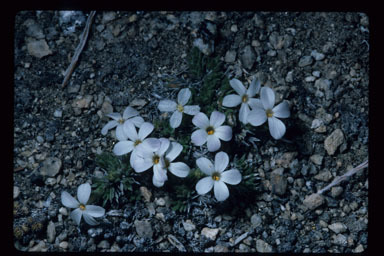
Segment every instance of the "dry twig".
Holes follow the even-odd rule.
[[[65,87],[72,73],[80,55],[84,47],[87,40],[92,21],[96,11],[91,11],[89,15],[87,20],[86,25],[80,39],[79,45],[77,47],[73,56],[70,64],[65,73],[65,75],[64,79],[62,83],[62,87]]]
[[[344,175],[335,177],[335,179],[328,185],[317,192],[317,194],[321,194],[332,187],[338,184],[342,181],[347,179],[361,169],[368,167],[368,159],[361,164],[354,168],[346,172]]]

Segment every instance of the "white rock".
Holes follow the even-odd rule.
[[[346,225],[340,222],[335,222],[337,223],[334,223],[328,226],[328,228],[337,234],[345,232],[347,229]]]
[[[212,240],[215,240],[217,235],[219,231],[219,229],[217,228],[212,229],[207,227],[204,227],[201,232],[201,235],[203,235],[208,238]]]
[[[19,187],[15,186],[13,188],[13,199],[15,199],[19,196],[20,192],[20,191]]]
[[[184,220],[182,223],[185,230],[186,231],[188,232],[191,231],[195,230],[196,226],[193,224],[191,220],[187,219],[184,223]]]

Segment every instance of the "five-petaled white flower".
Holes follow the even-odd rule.
[[[229,191],[226,183],[233,185],[236,185],[240,183],[242,179],[241,173],[236,169],[232,169],[224,171],[229,163],[229,159],[228,155],[224,152],[218,152],[215,156],[214,165],[209,159],[202,157],[196,160],[196,163],[200,170],[208,176],[199,180],[196,186],[196,191],[201,195],[205,194],[214,188],[214,193],[215,197],[218,201],[222,201],[226,200],[229,196]]]
[[[105,209],[99,206],[87,205],[91,192],[91,186],[87,183],[86,183],[79,186],[77,192],[77,196],[78,200],[73,197],[67,192],[63,191],[61,195],[61,200],[63,205],[69,208],[78,208],[71,212],[70,216],[79,226],[82,215],[85,221],[90,225],[95,225],[100,224],[93,217],[102,217],[105,213]]]
[[[239,115],[239,119],[242,123],[246,124],[248,115],[250,111],[250,107],[253,108],[257,106],[261,106],[261,103],[259,99],[252,98],[260,91],[260,81],[254,78],[247,90],[242,83],[237,79],[233,79],[229,81],[231,86],[238,94],[231,94],[224,97],[222,105],[226,107],[233,107],[237,106],[241,103]]]
[[[141,148],[145,151],[156,149],[160,147],[160,141],[155,138],[145,138],[153,131],[154,127],[151,123],[147,122],[142,123],[138,133],[133,123],[134,122],[128,121],[124,123],[123,127],[123,131],[127,138],[126,140],[123,140],[116,143],[113,149],[114,154],[120,156],[132,152],[130,158],[130,163],[132,167],[134,160],[137,156],[136,153]]]
[[[200,112],[194,116],[192,120],[193,124],[199,128],[199,129],[193,132],[191,136],[191,140],[195,145],[200,146],[207,142],[208,151],[212,152],[216,151],[220,148],[221,144],[220,140],[226,141],[230,141],[232,137],[232,128],[226,125],[222,125],[225,120],[225,115],[217,111],[213,111],[209,119],[204,113]]]
[[[248,116],[248,121],[251,125],[256,126],[261,125],[268,120],[269,131],[273,138],[278,139],[282,138],[286,131],[286,128],[283,122],[277,118],[288,118],[290,115],[289,105],[287,101],[284,101],[274,107],[275,101],[275,93],[271,88],[267,87],[261,87],[260,98],[262,106],[257,106],[252,109]]]
[[[189,88],[184,88],[179,91],[177,99],[177,104],[175,101],[169,100],[162,100],[159,102],[158,109],[163,112],[173,112],[173,113],[170,119],[170,125],[172,128],[176,128],[180,126],[182,119],[182,114],[184,113],[190,115],[194,115],[196,114],[200,111],[200,107],[197,105],[186,105],[189,100],[191,96],[191,92]]]
[[[101,133],[103,134],[101,135],[106,135],[108,131],[109,130],[115,127],[116,127],[116,137],[119,141],[127,139],[126,138],[126,136],[123,131],[123,127],[124,123],[128,120],[134,122],[135,126],[140,127],[144,120],[142,117],[138,116],[139,112],[133,108],[129,106],[123,111],[123,115],[122,117],[120,113],[112,113],[105,115],[107,116],[113,119],[113,120],[108,122],[102,129]]]
[[[182,147],[179,143],[173,142],[172,144],[168,139],[164,138],[159,138],[160,146],[157,150],[155,148],[151,150],[142,148],[137,151],[137,158],[135,158],[133,163],[133,167],[136,172],[142,172],[147,170],[153,166],[153,177],[152,181],[155,186],[159,187],[163,186],[165,181],[168,179],[167,174],[167,170],[179,177],[186,177],[191,169],[184,163],[180,162],[174,163],[170,163],[182,152]]]

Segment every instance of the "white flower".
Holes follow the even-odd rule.
[[[160,143],[158,139],[152,138],[145,138],[153,131],[154,127],[151,123],[147,122],[143,122],[140,128],[138,134],[133,122],[128,121],[123,124],[123,131],[125,135],[126,133],[127,139],[123,140],[116,143],[113,149],[114,154],[120,156],[131,152],[130,163],[133,168],[134,159],[137,157],[136,154],[137,150],[141,148],[143,150],[149,150],[156,149],[160,147]]]
[[[77,192],[77,196],[78,200],[73,197],[67,192],[63,191],[61,195],[61,200],[63,205],[69,208],[78,208],[71,212],[70,216],[79,226],[82,215],[85,221],[90,225],[96,225],[99,223],[93,217],[102,217],[105,213],[105,209],[99,206],[87,205],[91,192],[91,186],[87,183],[86,183],[79,186]]]
[[[260,98],[262,106],[257,106],[249,113],[248,117],[248,121],[251,125],[256,126],[261,125],[268,120],[268,124],[270,132],[273,138],[278,139],[282,138],[286,131],[286,128],[283,122],[277,118],[288,118],[290,115],[289,105],[286,100],[274,107],[275,101],[275,93],[271,88],[267,87],[261,87]]]
[[[159,187],[163,186],[165,181],[168,179],[167,174],[167,170],[179,177],[185,177],[189,174],[190,168],[184,163],[180,162],[172,163],[173,160],[180,154],[182,150],[182,146],[178,143],[174,142],[170,143],[168,139],[164,138],[160,138],[160,147],[156,150],[144,150],[140,149],[137,153],[138,158],[135,158],[133,167],[136,172],[142,172],[149,169],[149,168],[153,167],[153,177],[152,181],[155,186]]]
[[[222,105],[226,107],[233,107],[237,106],[241,103],[239,115],[239,119],[242,123],[246,124],[248,115],[250,111],[250,107],[253,108],[257,106],[261,106],[261,103],[259,99],[252,98],[260,91],[260,81],[255,79],[251,83],[247,90],[242,83],[237,79],[233,79],[229,81],[231,86],[238,94],[231,94],[224,97]]]
[[[232,128],[229,126],[222,126],[225,120],[225,115],[217,111],[212,111],[209,121],[207,117],[204,113],[200,112],[194,116],[192,120],[193,124],[199,128],[199,129],[193,132],[191,137],[192,141],[195,145],[200,146],[207,142],[207,146],[208,150],[212,152],[216,151],[220,148],[221,144],[220,140],[229,141],[232,137]]]
[[[103,134],[101,135],[106,135],[108,131],[109,130],[115,127],[116,127],[116,137],[119,141],[127,139],[126,138],[126,136],[123,131],[123,124],[128,120],[132,121],[135,125],[135,126],[140,127],[144,120],[142,117],[138,116],[139,112],[133,108],[128,106],[123,112],[123,116],[122,117],[120,113],[112,113],[105,115],[107,116],[113,119],[113,120],[108,122],[102,129],[101,133]]]
[[[189,115],[193,115],[197,114],[200,110],[200,107],[197,105],[186,105],[191,96],[191,92],[189,88],[184,88],[179,91],[177,99],[177,104],[175,101],[169,100],[163,100],[159,102],[158,109],[163,112],[173,112],[173,113],[170,119],[170,125],[172,128],[176,128],[180,126],[182,119],[182,114],[184,113]]]
[[[229,191],[227,186],[225,183],[236,185],[240,183],[242,179],[240,172],[236,169],[232,169],[224,171],[228,165],[229,161],[228,155],[224,152],[220,152],[215,155],[215,160],[214,164],[208,159],[203,157],[196,160],[196,163],[202,172],[208,175],[208,177],[202,178],[196,185],[196,190],[200,196],[201,195],[205,194],[214,188],[214,193],[215,197],[218,201],[222,201],[226,200],[229,196]]]

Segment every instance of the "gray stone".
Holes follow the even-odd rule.
[[[251,45],[247,45],[243,50],[241,55],[240,58],[241,61],[243,65],[246,69],[251,69],[254,64],[256,60],[256,55]]]
[[[275,32],[274,32],[270,35],[269,40],[270,44],[274,47],[273,48],[277,50],[282,49],[282,48],[284,45],[284,37],[277,34],[279,33]]]
[[[267,55],[273,57],[277,55],[277,52],[274,50],[269,50],[267,53]]]
[[[335,222],[337,223],[333,223],[330,225],[328,225],[328,228],[337,234],[345,232],[347,230],[347,226],[340,222]]]
[[[48,176],[52,177],[56,176],[59,172],[61,168],[62,164],[61,160],[55,157],[48,157],[43,163],[41,168],[40,169],[40,174],[44,176]]]
[[[293,71],[289,71],[286,76],[285,79],[286,82],[292,83],[293,81]]]
[[[212,229],[207,227],[204,227],[201,232],[201,235],[203,235],[209,239],[214,240],[215,240],[217,235],[219,231],[219,229],[217,228]]]
[[[251,217],[251,223],[253,227],[257,227],[261,225],[262,223],[262,218],[257,214],[253,214]]]
[[[270,182],[271,184],[272,192],[278,195],[284,195],[286,191],[287,187],[287,180],[285,176],[283,174],[284,169],[283,168],[279,168],[272,171],[271,176]]]
[[[332,236],[333,240],[332,242],[337,245],[343,246],[347,246],[348,243],[347,238],[347,237],[341,234],[336,235]]]
[[[90,107],[90,103],[92,102],[93,96],[91,95],[86,95],[86,96],[78,98],[73,101],[72,106],[74,108],[82,109],[86,109]]]
[[[235,246],[238,244],[248,236],[248,232],[246,232],[237,238],[236,239],[234,243],[234,247]]]
[[[116,17],[116,12],[110,11],[109,12],[105,12],[103,13],[102,22],[104,24],[109,22],[115,19]]]
[[[314,76],[307,76],[309,77],[305,77],[305,82],[312,82],[316,80],[316,77]]]
[[[20,192],[20,191],[19,187],[15,186],[13,188],[13,199],[15,199],[19,196]]]
[[[313,193],[305,198],[303,202],[304,206],[305,206],[310,210],[312,210],[322,205],[324,202],[325,201],[323,196],[319,194],[315,193]]]
[[[185,231],[187,231],[187,232],[195,230],[196,226],[193,224],[191,220],[187,219],[184,223],[184,220],[182,223]]]
[[[207,43],[205,43],[203,39],[199,38],[198,38],[194,40],[193,45],[194,46],[198,48],[203,54],[208,55],[212,54],[214,50],[213,44]]]
[[[224,59],[225,62],[230,63],[234,62],[236,59],[236,52],[234,51],[227,51]]]
[[[329,156],[330,155],[334,155],[334,154],[339,146],[344,142],[344,138],[343,133],[341,130],[342,129],[336,129],[326,138],[324,142],[324,146]]]
[[[27,35],[31,37],[33,37],[37,39],[44,39],[45,37],[44,33],[40,25],[33,20],[31,19],[27,19],[24,23],[25,26],[27,27],[26,34]]]
[[[262,253],[271,253],[272,251],[272,246],[267,243],[264,241],[260,239],[257,239],[256,242],[256,251]]]
[[[317,88],[321,90],[326,91],[330,90],[330,87],[332,83],[331,80],[327,79],[319,78],[321,79],[317,79],[314,85]]]
[[[47,227],[47,240],[49,243],[53,243],[55,241],[56,233],[55,224],[51,221],[50,221]]]
[[[58,109],[56,111],[55,109],[54,116],[54,117],[61,118],[62,116],[62,110]]]
[[[108,241],[106,240],[102,240],[97,246],[98,248],[105,249],[109,249],[110,247],[110,245]]]
[[[324,59],[325,57],[326,56],[322,53],[320,53],[315,50],[314,49],[311,53],[311,55],[316,61],[320,61]]]
[[[321,165],[323,160],[323,156],[319,154],[315,154],[311,156],[310,159],[311,161],[317,165]]]
[[[299,63],[298,62],[299,67],[304,67],[312,64],[313,62],[313,58],[310,56],[304,56],[300,58]]]
[[[30,252],[46,252],[48,249],[45,242],[42,240],[41,239],[39,243],[28,250]]]
[[[39,39],[41,40],[33,40],[27,43],[27,49],[29,54],[35,57],[40,58],[44,57],[53,53],[50,49],[47,43],[44,39]]]
[[[59,243],[59,247],[63,249],[67,249],[69,244],[68,243],[67,241],[63,241]]]
[[[149,221],[143,221],[135,220],[134,224],[136,229],[137,235],[143,238],[152,238],[153,234],[153,232],[151,224]]]
[[[150,202],[151,200],[152,194],[145,186],[141,186],[143,187],[140,187],[140,192],[143,197],[145,202]]]
[[[183,244],[174,236],[170,234],[169,233],[168,238],[167,236],[169,242],[179,250],[179,252],[186,252],[186,250]]]
[[[335,198],[337,197],[343,192],[343,188],[340,186],[335,186],[337,187],[332,187],[331,190],[331,196]]]
[[[223,253],[229,252],[228,246],[227,248],[226,246],[219,244],[217,244],[214,248],[214,252]]]
[[[328,170],[326,170],[321,172],[315,176],[314,177],[315,179],[326,182],[330,181],[332,178],[333,177],[330,171]]]

